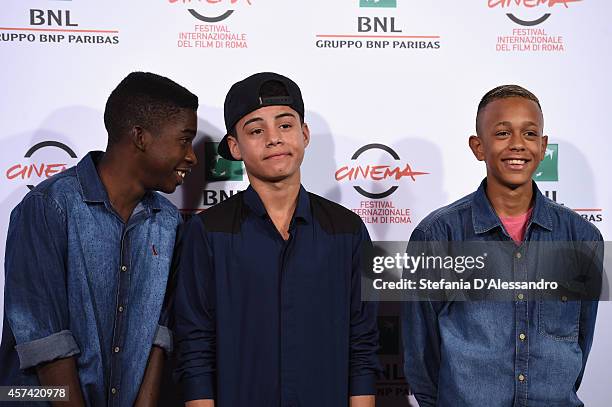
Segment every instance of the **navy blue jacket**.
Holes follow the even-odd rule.
[[[258,406],[334,407],[347,405],[350,395],[374,395],[376,375],[379,368],[376,352],[378,345],[375,303],[361,301],[360,265],[362,246],[371,244],[367,231],[359,217],[341,206],[300,189],[297,206],[289,228],[290,238],[284,241],[267,214],[258,194],[250,188],[190,219],[182,235],[175,305],[176,339],[178,363],[177,374],[186,400],[215,398],[217,407]]]

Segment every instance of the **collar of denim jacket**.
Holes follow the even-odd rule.
[[[476,234],[486,233],[496,227],[502,228],[502,223],[492,206],[486,195],[486,177],[481,183],[477,191],[473,194],[472,215],[473,228]],[[540,191],[535,181],[532,181],[534,200],[533,210],[530,224],[536,224],[545,229],[552,231],[553,227],[548,200]]]
[[[112,207],[106,190],[99,176],[96,168],[96,164],[102,157],[105,152],[99,151],[91,151],[83,157],[76,167],[77,176],[81,189],[82,196],[84,202],[93,203],[105,203],[109,208]],[[147,191],[140,202],[144,208],[153,211],[157,211],[161,210],[161,203],[157,194],[152,191]]]

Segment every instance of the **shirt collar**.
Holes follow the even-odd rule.
[[[501,221],[495,212],[486,195],[486,177],[480,185],[473,197],[472,214],[473,225],[475,233],[484,233],[496,227],[501,227]],[[542,195],[535,182],[532,181],[534,200],[533,210],[530,222],[538,225],[548,230],[552,230],[552,221],[549,208],[546,202],[546,198]]]
[[[308,223],[312,222],[312,216],[309,196],[308,193],[302,185],[300,185],[300,189],[298,194],[296,210],[293,215],[293,219],[299,219]],[[257,217],[267,217],[268,215],[264,205],[256,191],[250,186],[244,191],[244,201],[254,213]]]
[[[110,208],[111,204],[106,190],[97,172],[96,165],[105,153],[101,151],[91,151],[77,164],[76,169],[77,176],[81,189],[84,202],[95,203],[104,203]],[[151,191],[147,191],[139,203],[145,209],[149,209],[158,211],[161,210],[161,206],[158,195]]]

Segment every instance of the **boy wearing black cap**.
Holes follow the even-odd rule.
[[[360,301],[360,263],[362,246],[370,243],[368,233],[360,218],[345,208],[306,191],[300,184],[300,167],[310,135],[308,127],[304,122],[304,107],[299,87],[288,78],[274,73],[257,73],[233,85],[226,98],[224,108],[227,134],[219,145],[219,154],[226,159],[244,161],[250,184],[246,190],[194,217],[186,226],[182,241],[175,306],[178,359],[177,374],[188,406],[340,406],[349,403],[353,406],[374,406],[374,384],[378,370],[377,347],[376,305]]]

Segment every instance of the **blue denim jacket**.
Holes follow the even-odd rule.
[[[70,356],[75,356],[82,391],[87,405],[99,406],[106,405],[128,406],[134,403],[141,383],[151,347],[155,344],[169,350],[172,343],[170,332],[160,320],[176,232],[180,219],[177,209],[167,200],[152,191],[145,195],[126,224],[113,209],[95,166],[102,153],[94,152],[84,157],[76,166],[43,182],[27,195],[11,214],[5,258],[5,313],[2,343],[0,350],[0,385],[39,385],[34,366],[41,363]]]
[[[430,302],[405,302],[402,314],[402,332],[404,348],[405,375],[421,407],[432,406],[451,407],[472,406],[520,406],[563,407],[583,405],[576,393],[580,384],[592,342],[597,309],[596,301],[529,301],[519,295],[516,301]],[[486,179],[475,192],[432,213],[420,223],[411,236],[411,241],[492,241],[511,240],[485,195]],[[603,241],[598,229],[569,209],[555,203],[542,195],[534,183],[534,207],[523,244],[516,247],[516,254],[511,263],[516,267],[535,261],[524,248],[529,241],[582,241],[595,243]]]

